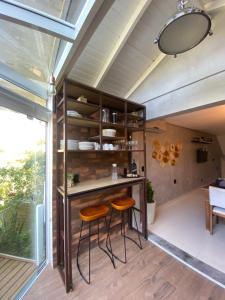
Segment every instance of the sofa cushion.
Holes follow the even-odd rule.
[[[220,207],[214,206],[213,208],[213,212],[216,213],[218,213],[225,216],[225,209]]]

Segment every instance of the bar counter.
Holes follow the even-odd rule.
[[[57,263],[61,274],[65,283],[67,292],[73,289],[72,274],[72,245],[71,222],[71,210],[72,202],[77,200],[83,198],[103,192],[113,193],[114,191],[126,188],[128,189],[128,195],[132,195],[132,187],[138,184],[139,188],[139,193],[140,209],[134,208],[135,210],[139,211],[142,222],[141,234],[147,239],[147,228],[146,211],[145,188],[145,177],[129,178],[119,178],[113,181],[111,177],[106,177],[101,179],[91,180],[87,180],[77,184],[73,187],[67,189],[67,196],[64,201],[67,202],[65,214],[65,219],[63,216],[62,202],[59,206],[58,204],[57,216],[58,222],[57,249],[59,249],[58,255],[58,259]],[[64,192],[62,187],[59,187],[58,190],[61,194],[63,196]],[[65,265],[60,261],[60,257],[65,257]],[[130,227],[132,228],[132,218],[129,222]],[[62,271],[61,266],[66,269],[64,274]],[[62,222],[64,230],[60,230]],[[62,239],[65,241],[63,243]]]
[[[94,180],[89,180],[81,182],[75,185],[74,187],[68,188],[67,192],[67,196],[69,197],[78,196],[84,193],[88,193],[94,191],[96,191],[113,187],[118,186],[118,188],[119,188],[121,184],[123,188],[127,183],[129,185],[136,182],[142,181],[146,178],[144,177],[130,178],[124,178],[120,177],[116,180],[112,180],[112,178],[111,177],[107,177],[103,178]]]

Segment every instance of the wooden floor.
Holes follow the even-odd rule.
[[[116,270],[114,270],[111,263],[106,255],[97,248],[92,249],[92,281],[91,285],[87,285],[81,278],[75,266],[73,267],[74,279],[74,291],[66,295],[63,284],[57,270],[53,270],[49,265],[44,271],[24,299],[41,300],[61,299],[94,300],[104,300],[111,299],[115,300],[126,299],[131,299],[140,300],[144,299],[189,300],[225,300],[225,290],[211,282],[182,264],[155,246],[146,241],[144,243],[144,249],[140,250],[128,240],[128,263],[124,265],[118,262]],[[113,240],[113,246],[117,254],[121,254],[123,243],[117,238]],[[87,264],[87,256],[85,253],[80,259]],[[87,270],[84,264],[82,270]]]
[[[28,281],[33,274],[35,270],[35,265],[32,263],[14,259],[8,258],[0,257],[0,299],[5,299],[3,300],[11,299],[9,300],[14,299],[16,295],[24,284]]]

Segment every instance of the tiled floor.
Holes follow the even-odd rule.
[[[225,225],[222,220],[214,229],[214,234],[211,236],[205,227],[204,200],[208,195],[208,190],[198,189],[181,196],[161,206],[157,209],[157,213],[155,223],[149,226],[150,231],[166,240],[172,244],[209,265],[225,273]]]

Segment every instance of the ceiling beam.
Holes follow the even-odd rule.
[[[205,10],[210,13],[210,12],[223,7],[225,6],[225,0],[211,0],[211,1],[205,4],[204,7]]]
[[[9,67],[4,64],[0,62],[0,78],[10,82],[15,85],[33,94],[44,99],[47,99],[47,91],[40,85],[30,80],[19,74],[15,71]]]
[[[106,61],[97,77],[97,78],[93,84],[94,87],[98,87],[102,81],[105,77],[110,68],[121,50],[125,44],[136,25],[152,1],[153,0],[140,0],[133,14],[130,18],[128,22],[122,31],[119,36],[119,38],[108,57],[107,61]]]
[[[125,96],[126,99],[130,97],[132,94],[143,82],[153,71],[161,62],[166,56],[166,54],[162,53],[160,53],[160,54],[153,62],[144,72],[127,93]],[[225,6],[225,0],[211,0],[211,1],[204,5],[204,10],[206,10],[209,14],[210,12]]]
[[[115,0],[106,0],[108,1],[100,0],[88,0],[85,5],[75,25],[76,30],[75,39],[73,44],[67,43],[59,60],[55,67],[54,74],[56,79],[56,83],[59,84],[68,74],[71,70],[83,51],[89,40],[90,40],[96,29],[100,23],[111,7]]]
[[[74,25],[63,20],[49,15],[43,12],[22,4],[16,1],[10,0],[0,0],[0,19],[8,21],[37,30],[64,40],[72,42],[74,41],[76,31]]]
[[[166,54],[162,53],[160,53],[153,62],[144,72],[138,79],[132,87],[127,93],[125,96],[126,99],[130,97],[133,93],[143,82],[154,70],[161,62],[166,56]]]

